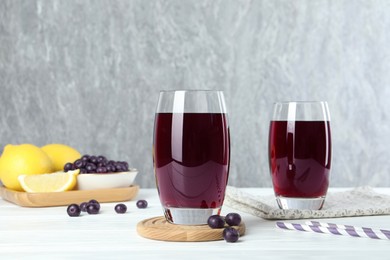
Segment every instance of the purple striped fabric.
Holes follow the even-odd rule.
[[[329,223],[322,223],[313,221],[308,225],[301,224],[295,223],[289,223],[277,221],[276,224],[279,228],[291,230],[306,231],[312,231],[318,233],[326,233],[336,235],[348,235],[352,237],[364,237],[374,239],[390,239],[390,230],[374,230],[370,228],[360,227],[356,227],[349,225],[340,225]]]
[[[372,229],[363,227],[364,228],[362,228],[365,234],[369,237],[373,239],[379,239],[379,238]]]
[[[310,226],[310,228],[314,231],[318,233],[323,233],[323,231],[317,226]]]
[[[389,239],[390,239],[390,231],[386,230],[381,230],[383,229],[379,230]]]
[[[329,227],[327,229],[333,234],[338,235],[342,235],[344,234],[340,233],[336,227]]]
[[[284,229],[288,229],[283,222],[278,222],[280,221],[276,222],[276,225],[280,228]]]
[[[360,236],[356,231],[355,229],[345,229],[346,232],[350,235],[356,237],[360,237]]]
[[[380,239],[382,238],[377,235],[382,234],[388,239],[390,239],[390,231],[381,229],[375,231],[371,228],[361,227],[357,227],[350,225],[343,225],[331,223],[323,223],[316,221],[311,221],[311,224],[316,226],[329,227],[339,228],[346,230],[346,232],[352,236],[359,237],[363,237],[356,231],[360,231],[365,233],[369,238],[376,239]]]
[[[295,229],[302,231],[307,231],[304,229],[303,228],[300,224],[292,224]]]

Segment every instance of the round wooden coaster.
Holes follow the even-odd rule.
[[[196,226],[188,225],[178,225],[167,222],[164,216],[154,217],[155,218],[146,219],[142,221],[137,224],[137,230],[138,234],[146,238],[165,241],[188,242],[212,241],[219,240],[223,239],[222,231],[223,233],[223,228],[219,229],[212,229],[207,225],[194,225]],[[239,232],[242,237],[245,233],[245,225],[242,221],[239,226],[235,227]]]

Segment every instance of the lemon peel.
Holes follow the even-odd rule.
[[[64,169],[64,165],[69,162],[73,162],[78,159],[81,158],[81,154],[74,148],[70,146],[63,144],[56,143],[52,143],[46,145],[40,148],[49,156],[49,157],[52,161],[54,166],[54,171],[63,171]]]
[[[1,180],[4,186],[10,189],[14,190],[21,191],[22,189],[18,180],[18,176],[23,175],[33,175],[54,172],[53,164],[51,160],[46,153],[42,151],[39,147],[31,144],[25,144],[15,145],[9,144],[4,147],[2,155],[0,159],[0,172]]]

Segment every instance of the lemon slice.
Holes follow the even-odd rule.
[[[76,186],[77,180],[77,176],[80,170],[70,171],[66,172],[60,171],[52,173],[35,175],[19,175],[18,179],[22,188],[27,192],[60,192],[67,191],[72,189]]]

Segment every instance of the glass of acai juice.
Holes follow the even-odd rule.
[[[161,91],[159,97],[155,118],[153,145],[153,156],[155,175],[158,192],[165,216],[168,222],[175,224],[190,225],[199,225],[206,224],[209,217],[220,213],[224,201],[225,191],[228,180],[230,160],[230,139],[228,119],[223,92],[211,90],[176,90],[172,91]]]
[[[332,155],[331,137],[330,116],[327,102],[323,101],[304,101],[302,102],[275,102],[273,110],[273,115],[270,123],[269,140],[269,163],[274,192],[278,204],[281,209],[310,209],[317,210],[322,208],[328,189]]]

